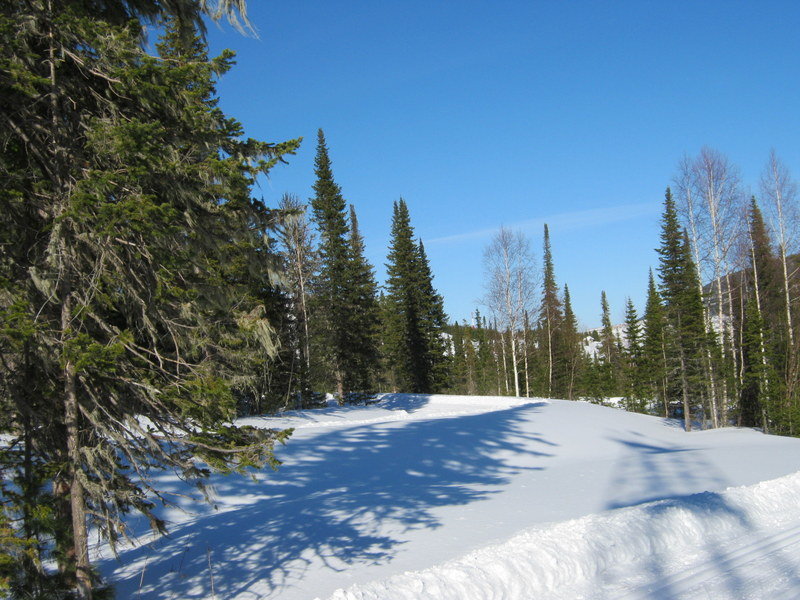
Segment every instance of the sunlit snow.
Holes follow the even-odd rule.
[[[215,501],[210,507],[195,500],[197,493],[166,475],[161,483],[181,508],[162,511],[171,524],[169,537],[121,551],[117,562],[101,544],[96,547],[102,572],[116,584],[118,598],[298,599],[489,598],[800,598],[800,473],[800,440],[764,435],[757,431],[730,429],[685,433],[677,422],[580,402],[486,397],[396,395],[368,407],[337,407],[241,421],[263,427],[296,427],[293,437],[277,453],[284,463],[278,472],[261,473],[255,478],[214,476]],[[132,520],[133,531],[145,531],[144,523]]]

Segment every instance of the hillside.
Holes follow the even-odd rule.
[[[191,498],[195,493],[173,477],[160,477],[159,486],[172,492],[185,511],[164,510],[172,535],[149,546],[122,549],[118,563],[104,547],[97,547],[102,572],[116,582],[119,598],[334,599],[449,598],[551,598],[683,598],[780,597],[778,593],[800,594],[800,476],[791,475],[800,463],[800,440],[767,436],[756,431],[730,429],[685,433],[679,423],[579,402],[482,397],[388,395],[371,407],[333,408],[243,421],[263,427],[296,427],[295,435],[281,452],[282,469],[255,478],[215,477],[215,505],[207,507]],[[765,590],[767,580],[771,596],[747,595]],[[144,531],[145,523],[132,522],[133,531]]]

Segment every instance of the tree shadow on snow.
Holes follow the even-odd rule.
[[[389,393],[381,395],[378,407],[388,410],[403,410],[409,413],[415,412],[425,407],[430,401],[430,395],[424,394]]]
[[[291,440],[280,454],[285,463],[277,473],[267,475],[266,480],[254,481],[239,477],[214,477],[218,497],[237,496],[245,503],[173,528],[171,534],[154,545],[131,549],[121,554],[121,564],[107,560],[101,567],[105,573],[118,569],[115,583],[119,598],[202,598],[210,594],[212,575],[217,598],[230,598],[251,590],[253,598],[274,598],[301,579],[309,569],[327,568],[334,571],[393,560],[402,542],[398,537],[404,531],[441,526],[433,509],[476,502],[495,494],[514,474],[529,468],[509,464],[516,454],[548,456],[540,447],[548,441],[520,429],[537,405],[527,405],[484,414],[425,420],[331,428],[318,435]]]
[[[644,583],[630,597],[656,600],[673,600],[679,598],[708,579],[715,578],[724,588],[725,598],[751,597],[753,591],[749,576],[743,572],[737,550],[751,544],[752,552],[747,562],[769,555],[770,567],[775,570],[775,577],[782,577],[790,589],[800,589],[800,576],[795,565],[781,550],[760,545],[759,541],[764,535],[743,510],[718,493],[698,490],[699,486],[725,487],[727,483],[711,463],[694,449],[667,445],[656,445],[633,439],[616,439],[626,449],[615,470],[616,476],[610,487],[614,492],[606,507],[612,509],[652,502],[644,508],[648,515],[648,537],[655,539],[664,534],[665,528],[675,527],[676,517],[688,527],[691,520],[715,523],[711,532],[696,545],[703,555],[700,575],[670,572],[667,565],[676,563],[667,550],[654,547],[641,566]],[[627,569],[636,569],[637,565],[627,565]],[[631,431],[633,437],[642,435]]]

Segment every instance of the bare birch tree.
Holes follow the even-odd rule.
[[[313,228],[306,216],[306,206],[296,195],[284,194],[279,203],[279,208],[290,215],[279,227],[278,232],[286,262],[287,279],[291,297],[291,308],[294,318],[294,334],[297,358],[301,367],[300,388],[304,389],[308,386],[311,370],[311,353],[309,315],[307,299],[308,295],[308,283],[318,265],[318,257],[315,249]]]
[[[710,302],[714,309],[706,308],[707,326],[715,332],[722,355],[723,364],[730,364],[732,374],[738,374],[738,357],[733,348],[734,333],[730,316],[734,313],[731,276],[732,252],[741,237],[746,233],[743,218],[744,197],[741,192],[739,171],[720,151],[704,146],[694,160],[686,157],[679,163],[679,174],[676,179],[679,211],[690,240],[692,251],[703,281],[711,283],[713,291]],[[720,378],[721,389],[717,389],[716,375],[709,364],[712,424],[716,427],[727,420],[725,400],[734,390],[729,390],[724,377]]]
[[[791,297],[790,290],[793,273],[788,264],[787,258],[792,252],[797,250],[798,236],[800,229],[800,213],[797,202],[797,186],[786,167],[779,158],[774,150],[772,150],[760,181],[761,187],[762,204],[766,209],[770,227],[777,240],[782,273],[782,279],[788,340],[791,349],[794,341]]]
[[[496,317],[499,331],[508,333],[515,395],[520,396],[519,359],[520,351],[518,335],[524,325],[525,313],[529,311],[534,301],[536,289],[534,260],[529,240],[520,232],[501,227],[484,252],[484,260],[486,293],[484,302]]]

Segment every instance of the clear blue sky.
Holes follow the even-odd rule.
[[[451,318],[467,319],[482,294],[482,251],[497,226],[520,228],[530,234],[540,260],[542,223],[550,224],[557,279],[570,286],[576,312],[584,327],[599,326],[600,290],[607,290],[614,321],[621,321],[627,295],[642,309],[649,267],[655,267],[661,203],[683,153],[696,154],[704,144],[718,149],[741,168],[743,181],[755,191],[759,174],[773,146],[795,175],[800,175],[800,3],[715,1],[477,2],[273,2],[249,0],[249,13],[260,38],[246,38],[227,25],[208,27],[212,52],[227,47],[237,51],[237,66],[218,84],[223,110],[242,121],[247,135],[272,142],[303,136],[302,150],[286,165],[277,167],[256,193],[274,206],[284,191],[310,198],[317,127],[325,130],[336,179],[347,201],[355,205],[371,259],[382,282],[393,200],[406,199],[417,234],[425,241],[438,288]]]

